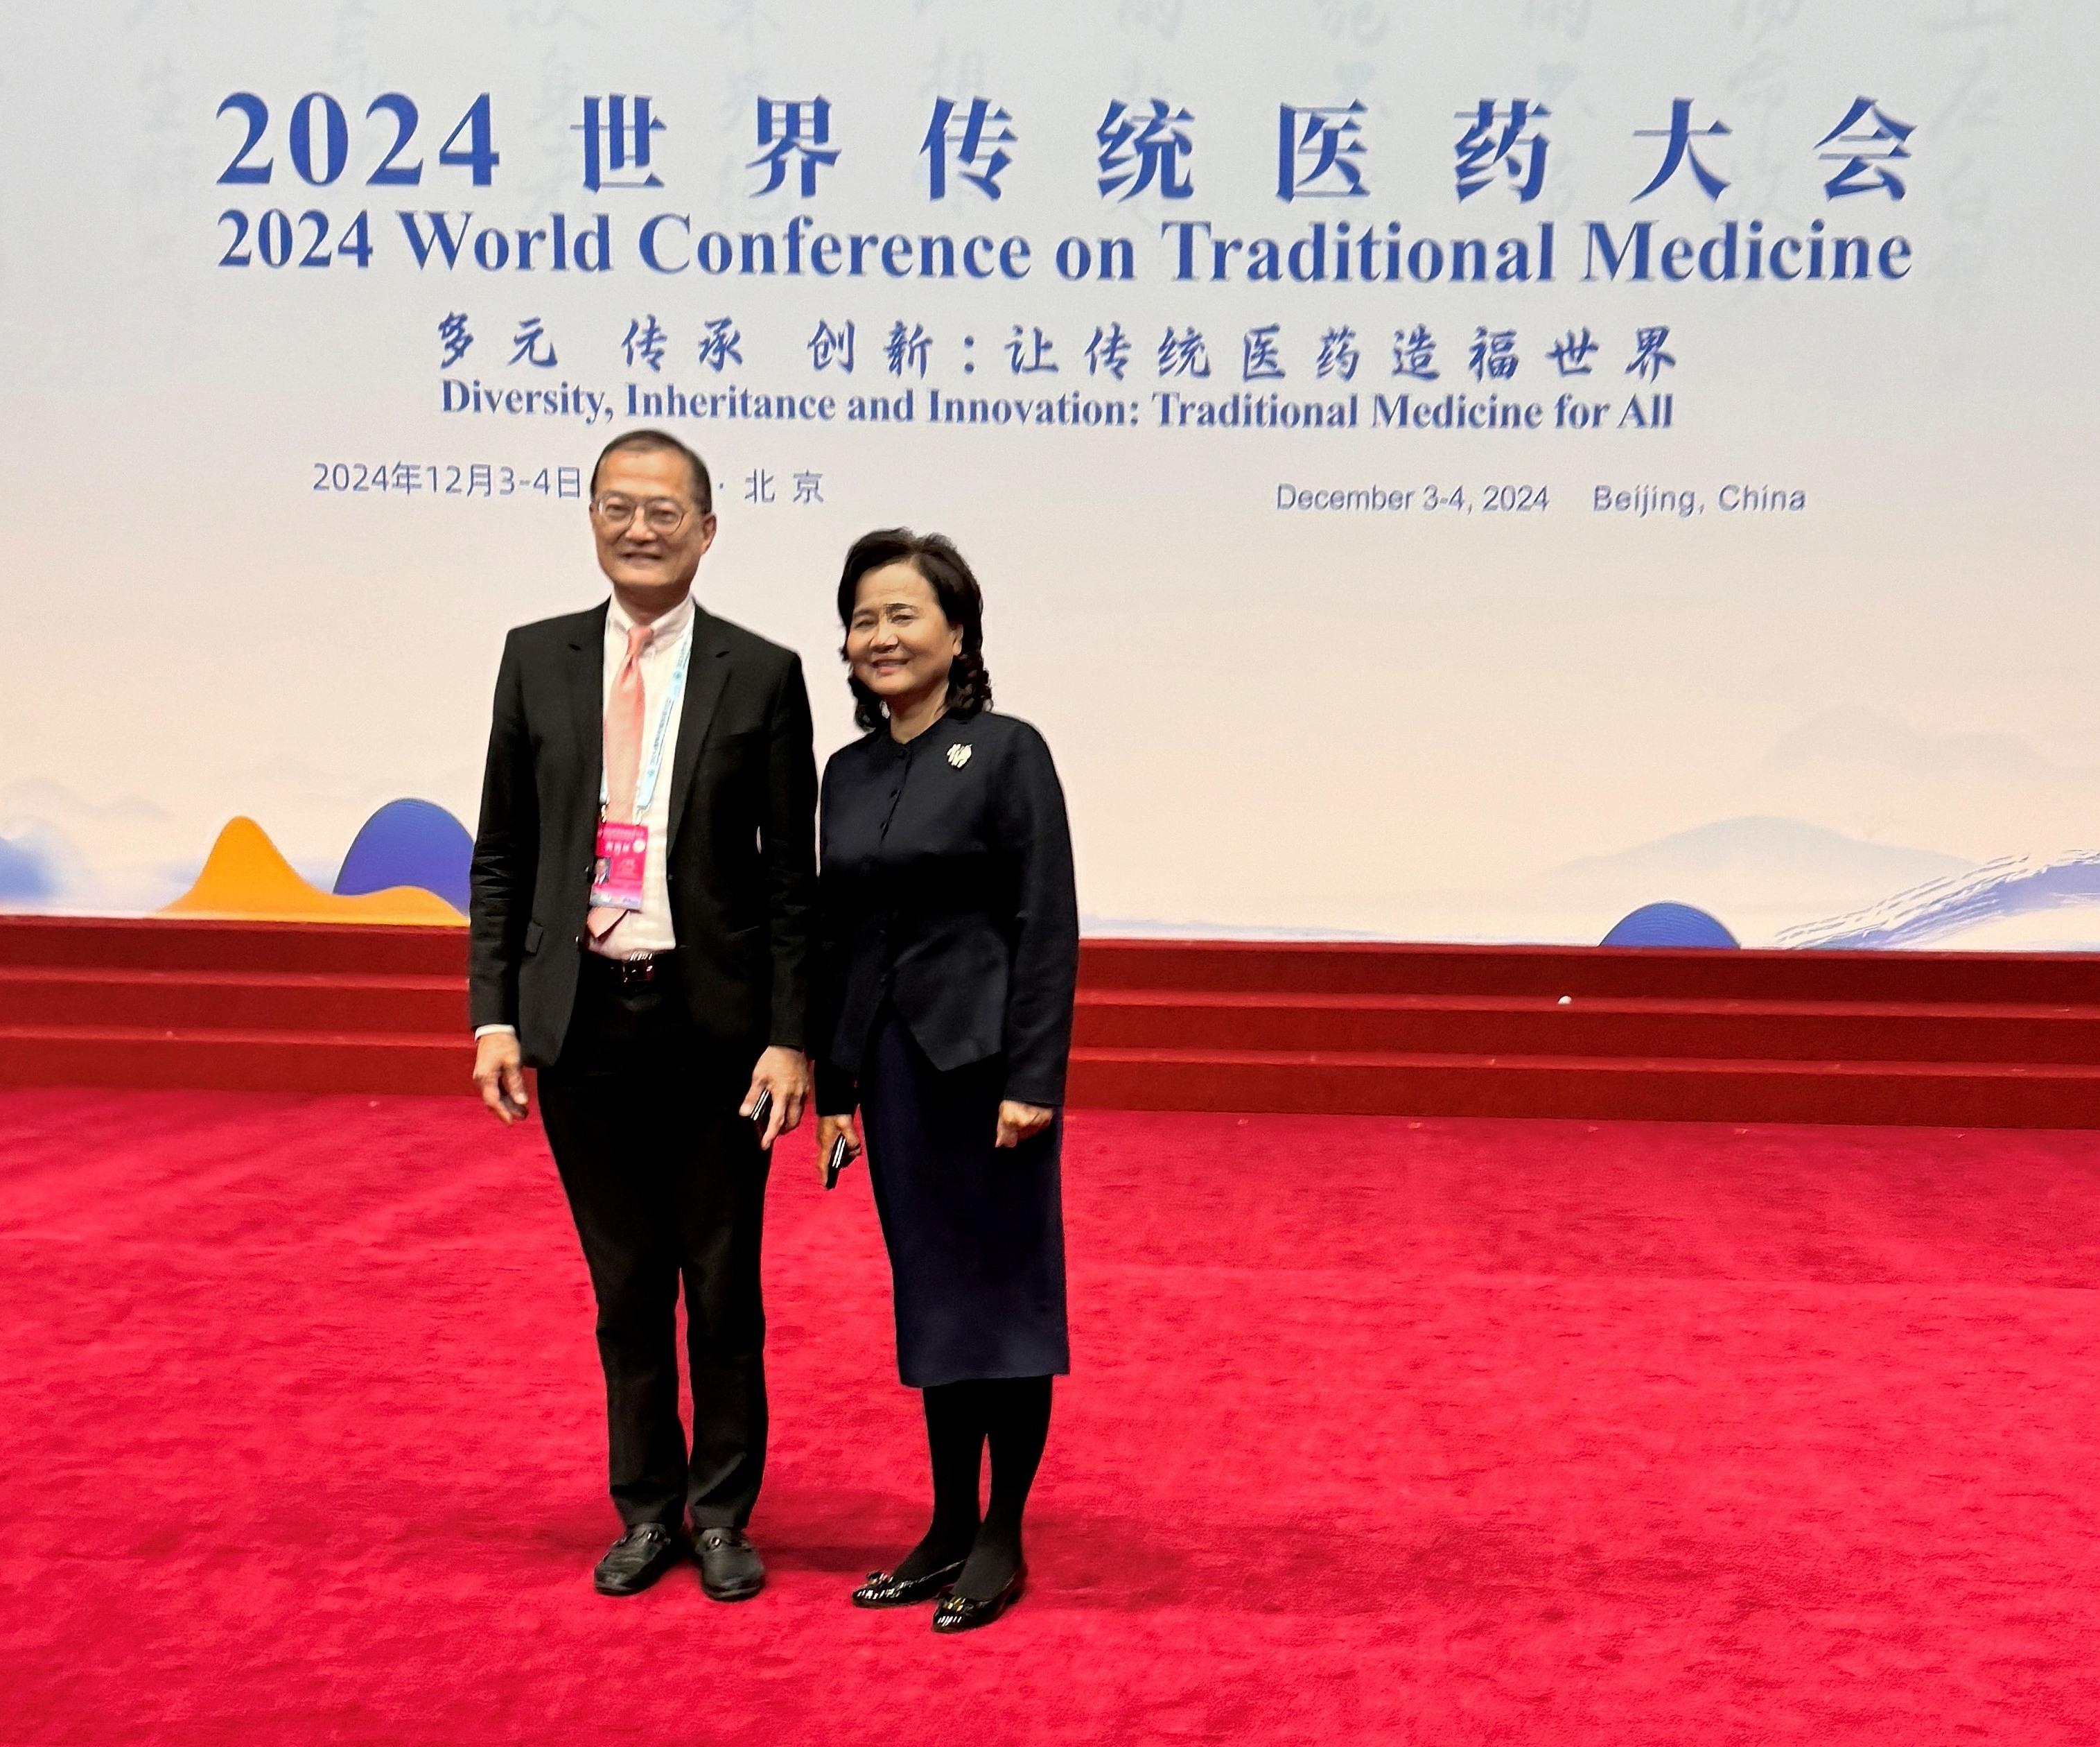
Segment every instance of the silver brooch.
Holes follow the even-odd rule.
[[[968,743],[957,743],[950,746],[946,752],[946,760],[952,767],[959,770],[967,764],[972,756],[972,748]]]

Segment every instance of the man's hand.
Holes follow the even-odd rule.
[[[773,1103],[765,1131],[761,1137],[761,1147],[769,1150],[779,1136],[797,1127],[810,1092],[810,1077],[807,1060],[800,1050],[779,1046],[769,1046],[759,1058],[739,1113],[748,1118],[756,1108],[761,1090],[770,1090]]]
[[[517,1036],[510,1032],[491,1032],[478,1039],[473,1077],[488,1108],[507,1126],[527,1114],[527,1104],[526,1083]]]
[[[816,1160],[818,1179],[823,1181],[834,1142],[842,1134],[845,1138],[848,1161],[858,1157],[862,1146],[855,1131],[852,1117],[849,1116],[821,1116],[818,1121]]]
[[[998,1115],[996,1146],[1001,1148],[1012,1148],[1048,1127],[1052,1119],[1054,1110],[1008,1099],[1001,1101]]]

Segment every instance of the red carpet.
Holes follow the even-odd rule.
[[[916,1534],[924,1493],[915,1400],[893,1382],[884,1269],[863,1174],[827,1199],[800,1157],[775,1174],[768,1254],[777,1438],[756,1530],[774,1581],[752,1604],[712,1607],[683,1573],[635,1601],[594,1598],[586,1573],[613,1524],[599,1488],[600,1412],[585,1279],[537,1131],[505,1134],[464,1100],[19,1090],[0,1095],[0,1257],[7,1313],[0,1738],[11,1744],[982,1741],[2091,1743],[2100,1732],[2100,1140],[2080,1134],[1079,1113],[1067,1149],[1075,1352],[1031,1520],[1035,1590],[1011,1618],[971,1639],[935,1641],[922,1614],[857,1614],[845,1591]]]

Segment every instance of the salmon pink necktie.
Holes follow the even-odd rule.
[[[626,652],[614,679],[602,719],[602,750],[607,801],[606,819],[615,822],[633,823],[641,759],[644,718],[644,689],[638,664],[640,656],[654,636],[653,625],[633,625],[629,630]],[[586,922],[593,939],[602,941],[628,911],[607,906],[590,909]]]

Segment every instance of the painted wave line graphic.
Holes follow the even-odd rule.
[[[1965,872],[1920,884],[1864,909],[1828,919],[1781,930],[1774,944],[1783,948],[1877,949],[1920,945],[1994,918],[2100,903],[2100,850],[2052,857],[2020,856],[1997,858]]]

